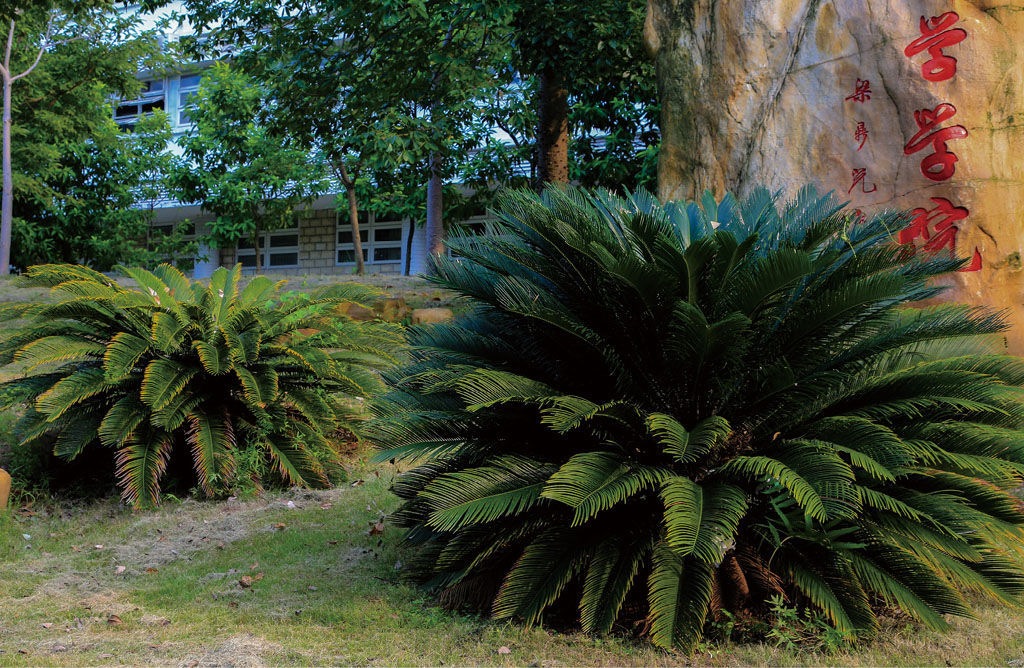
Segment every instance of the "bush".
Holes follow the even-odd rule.
[[[876,631],[879,606],[896,605],[931,627],[945,628],[944,614],[971,615],[964,593],[972,590],[1009,603],[1024,588],[1021,571],[998,546],[1008,537],[1019,539],[1024,513],[1008,491],[1022,482],[1021,393],[1024,362],[1001,354],[1004,317],[964,305],[906,306],[941,294],[932,279],[962,266],[957,259],[913,252],[890,241],[904,219],[891,214],[854,226],[841,207],[808,191],[779,211],[765,190],[745,200],[661,205],[643,192],[629,199],[550,189],[543,198],[515,192],[502,197],[498,222],[483,237],[450,243],[461,259],[437,259],[434,281],[471,299],[476,310],[459,322],[415,331],[411,365],[388,376],[392,391],[379,410],[380,457],[418,462],[395,482],[395,492],[405,501],[393,518],[420,547],[416,574],[449,604],[487,606],[497,618],[578,620],[586,632],[607,632],[617,623],[640,621],[655,644],[689,649],[699,641],[708,622],[728,616],[771,621],[773,595],[794,609],[818,611],[842,636]]]
[[[25,446],[51,438],[56,455],[72,460],[97,443],[115,449],[117,476],[125,499],[136,504],[158,502],[162,478],[174,453],[188,453],[201,489],[211,497],[231,489],[240,452],[250,471],[274,469],[287,482],[303,486],[326,483],[322,458],[313,454],[330,450],[329,440],[347,432],[358,432],[364,413],[361,402],[379,390],[378,370],[388,365],[399,336],[394,329],[375,323],[356,323],[332,313],[337,304],[367,297],[359,286],[338,285],[316,299],[294,299],[284,306],[273,299],[281,285],[259,276],[240,289],[241,268],[216,270],[208,285],[193,281],[166,264],[153,271],[123,269],[140,287],[123,288],[102,274],[76,265],[44,265],[30,268],[27,283],[50,286],[52,301],[4,306],[0,318],[21,321],[0,339],[0,365],[16,361],[27,367],[25,375],[0,385],[4,406],[27,405],[17,429]]]

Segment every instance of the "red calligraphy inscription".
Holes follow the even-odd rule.
[[[867,168],[858,168],[852,170],[851,178],[854,180],[848,191],[849,195],[858,184],[861,186],[861,192],[865,194],[869,194],[874,192],[878,189],[876,184],[872,184],[871,188],[869,191],[866,186]]]
[[[931,110],[927,109],[915,111],[914,115],[918,131],[905,146],[904,153],[909,156],[931,145],[935,152],[922,160],[920,167],[924,177],[937,182],[948,180],[955,174],[955,164],[958,160],[957,156],[948,149],[947,141],[968,137],[968,131],[960,125],[936,129],[939,124],[953,117],[956,113],[956,109],[952,104],[942,103]]]
[[[863,147],[868,137],[869,133],[864,122],[862,121],[858,121],[854,133],[854,140],[860,142],[857,151],[860,151]]]
[[[912,243],[919,238],[924,240],[923,250],[936,252],[945,248],[954,253],[959,227],[955,224],[969,217],[969,211],[966,207],[954,206],[948,199],[940,197],[931,197],[931,202],[936,205],[933,209],[916,208],[911,212],[912,218],[907,227],[900,232],[898,241],[902,244]],[[979,271],[982,266],[982,259],[979,250],[975,248],[970,264],[959,270],[965,272]]]
[[[863,103],[870,99],[872,93],[869,80],[862,80],[858,78],[856,81],[855,89],[854,93],[846,97],[845,100],[851,100],[855,102]]]
[[[922,76],[929,82],[941,82],[952,78],[956,75],[957,60],[953,57],[945,54],[942,49],[961,43],[967,36],[967,32],[960,28],[946,30],[959,21],[959,14],[951,11],[929,19],[922,16],[920,20],[921,37],[917,38],[906,47],[904,53],[909,58],[927,50],[930,59],[921,65]]]

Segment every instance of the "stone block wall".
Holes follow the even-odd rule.
[[[336,213],[334,209],[313,209],[299,213],[299,265],[295,267],[266,269],[267,273],[288,276],[298,276],[310,274],[332,274],[345,275],[353,273],[354,265],[337,265]],[[401,273],[404,265],[400,262],[381,264],[368,263],[366,267],[367,273],[381,273],[394,274]],[[234,248],[225,248],[219,251],[220,266],[233,267],[236,261],[236,253]],[[403,228],[403,236],[407,233]]]

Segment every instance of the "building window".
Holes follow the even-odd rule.
[[[359,215],[360,229],[360,237],[364,262],[370,264],[398,263],[402,261],[403,253],[403,221],[402,217],[391,215],[369,216],[362,211]],[[355,265],[355,255],[351,225],[348,223],[348,211],[339,211],[339,221],[337,227],[336,264],[341,265]]]
[[[275,269],[294,268],[299,266],[299,234],[298,227],[288,229],[265,232],[260,235],[260,247],[263,254],[262,261],[262,270]],[[244,269],[256,269],[256,252],[250,239],[238,242],[237,251],[237,261],[241,263]]]
[[[192,123],[188,112],[195,108],[198,91],[201,79],[201,74],[195,74],[191,75],[184,75],[179,78],[178,95],[178,125],[186,125]]]
[[[163,80],[142,81],[142,90],[139,97],[134,100],[127,100],[119,102],[114,111],[114,120],[126,130],[131,130],[140,117],[155,110],[165,110],[165,89]]]

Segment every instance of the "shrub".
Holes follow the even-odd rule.
[[[293,299],[285,306],[273,299],[281,285],[257,276],[240,290],[241,267],[217,270],[207,285],[189,279],[168,264],[154,270],[122,269],[140,286],[136,289],[122,287],[104,275],[74,264],[31,267],[26,277],[29,284],[51,286],[50,301],[5,306],[0,312],[2,319],[21,321],[0,339],[0,365],[16,361],[26,366],[25,374],[0,386],[5,406],[23,402],[27,407],[18,427],[25,444],[54,438],[54,453],[70,460],[95,443],[116,449],[116,472],[126,500],[136,504],[158,502],[161,481],[173,453],[188,450],[202,491],[213,497],[231,488],[238,452],[268,462],[289,484],[310,485],[326,482],[321,461],[311,453],[325,448],[341,429],[358,432],[363,413],[361,401],[379,390],[378,370],[389,364],[398,337],[394,329],[375,323],[356,323],[332,313],[338,303],[365,298],[365,290],[351,284],[334,286],[316,299]]]
[[[958,259],[913,253],[889,241],[903,219],[894,213],[854,226],[841,207],[808,191],[779,210],[765,190],[746,200],[659,205],[644,193],[625,199],[550,189],[543,198],[515,192],[502,197],[497,222],[484,237],[451,242],[460,259],[437,259],[434,281],[471,299],[476,309],[459,322],[415,331],[411,365],[387,376],[392,390],[379,409],[380,457],[417,462],[394,486],[404,503],[392,518],[420,548],[415,573],[452,605],[486,605],[497,618],[578,620],[586,632],[607,632],[618,622],[639,622],[660,647],[691,648],[714,618],[772,619],[770,600],[777,595],[794,609],[818,611],[842,635],[875,631],[879,606],[896,605],[931,627],[945,627],[944,614],[971,615],[963,592],[976,591],[1009,603],[1022,588],[1021,572],[998,545],[1008,537],[1019,538],[1024,515],[1009,491],[1022,480],[1021,396],[1024,362],[1002,354],[1003,316],[964,305],[906,306],[941,294],[932,279],[960,267]]]

